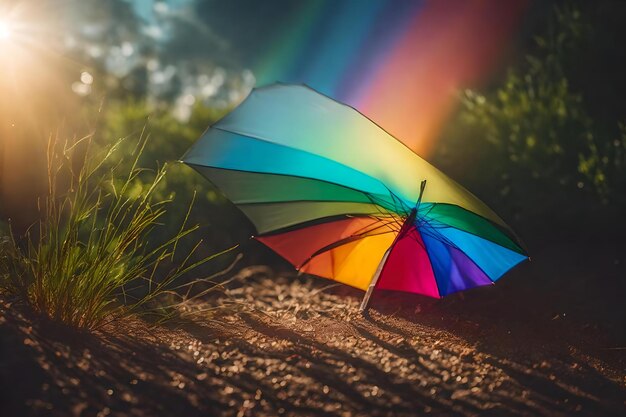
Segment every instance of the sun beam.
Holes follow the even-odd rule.
[[[70,116],[77,120],[77,105],[71,87],[71,81],[85,68],[64,57],[62,46],[62,26],[64,22],[51,6],[59,2],[45,2],[50,6],[42,7],[40,1],[13,2],[11,7],[6,7],[6,2],[0,1],[0,199],[4,213],[14,213],[16,218],[21,213],[37,213],[37,208],[30,203],[34,194],[42,192],[45,174],[41,169],[25,169],[30,165],[42,167],[45,163],[45,144],[52,133],[56,134]]]

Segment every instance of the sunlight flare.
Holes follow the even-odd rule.
[[[12,30],[11,26],[8,22],[4,20],[0,20],[0,41],[7,41],[11,39],[12,37]]]

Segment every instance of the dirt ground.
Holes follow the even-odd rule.
[[[278,416],[417,416],[626,416],[626,375],[623,327],[623,294],[594,289],[578,279],[571,289],[560,280],[542,279],[553,273],[551,264],[523,266],[497,285],[438,300],[397,293],[376,292],[369,315],[361,316],[357,310],[362,292],[318,278],[290,276],[261,267],[247,267],[231,287],[227,299],[211,303],[233,302],[240,306],[238,315],[227,308],[204,322],[154,328],[137,319],[123,321],[95,334],[80,333],[37,318],[17,303],[3,297],[0,304],[0,416]],[[621,260],[608,253],[602,280],[617,279]],[[571,272],[597,278],[597,270],[588,271],[570,259]],[[565,250],[560,256],[566,261],[573,256]]]

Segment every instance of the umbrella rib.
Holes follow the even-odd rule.
[[[473,258],[469,256],[466,252],[459,247],[450,240],[439,233],[437,233],[437,236],[427,231],[426,234],[438,240],[444,244],[449,246],[459,251],[473,264],[493,283],[496,281],[490,277],[489,273],[488,275],[485,270],[475,262]],[[430,256],[426,247],[426,243],[424,243],[425,250],[430,260]],[[507,269],[507,271],[513,268],[516,265],[514,265]],[[424,233],[420,228],[419,231],[420,233]],[[500,276],[504,275],[506,271],[501,275]],[[431,269],[432,267],[432,260],[431,262]],[[435,229],[431,227],[431,229]],[[433,272],[434,275],[434,269]]]
[[[222,194],[227,197],[226,193],[212,181],[200,172],[197,168],[208,168],[221,170],[255,174],[273,176],[296,178],[320,182],[347,189],[365,195],[371,201],[373,197],[371,196],[380,195],[370,192],[361,190],[350,186],[322,179],[297,175],[268,172],[218,167],[220,166],[206,165],[202,165],[197,163],[181,161],[195,169],[210,182],[212,183],[215,188],[219,189]],[[385,189],[390,190],[381,181],[374,178],[355,169],[337,162],[339,164],[343,166],[379,182]],[[295,148],[291,148],[280,144],[275,144],[266,140],[249,136],[245,136],[254,140],[265,141],[273,144],[277,146],[282,146],[302,152],[309,153],[309,152],[299,150]],[[256,204],[254,203],[238,203],[235,201],[231,200],[235,205],[248,204]],[[229,133],[234,133],[229,131],[216,127],[214,128]],[[319,157],[334,162],[336,162],[324,157],[319,156]],[[317,201],[315,200],[301,200],[304,201]],[[260,202],[258,204],[268,203],[266,202]],[[381,197],[380,201],[385,201]],[[318,155],[310,153],[313,155]]]
[[[327,216],[308,220],[298,223],[262,233],[257,236],[258,237],[270,236],[279,234],[286,233],[307,227],[312,227],[321,224],[344,220],[354,218],[369,218],[376,219],[378,218],[370,214],[360,214],[343,214]]]
[[[310,262],[313,258],[336,248],[359,240],[364,238],[382,235],[395,232],[392,230],[389,230],[378,233],[370,234],[366,236],[350,236],[346,238],[339,240],[327,245],[313,253],[311,256],[297,267],[298,271],[300,269]]]
[[[508,227],[504,227],[481,215],[456,204],[446,203],[429,203],[434,205],[432,206],[427,213],[420,217],[427,216],[437,205],[453,207],[477,217],[485,221],[515,245],[522,252],[514,251],[522,254],[527,255],[527,250],[523,241],[515,234],[513,230]],[[493,240],[449,224],[443,221],[432,219],[439,222],[447,227],[451,227],[469,234],[471,234],[497,244],[499,244]]]
[[[453,229],[481,239],[485,240],[501,247],[515,253],[528,257],[527,253],[523,249],[516,245],[513,241],[509,239],[515,246],[519,248],[522,252],[512,249],[501,244],[492,239],[486,237],[478,234],[446,223],[438,220],[434,219],[427,220],[425,217],[420,219],[421,224],[427,224],[429,228],[433,230],[440,229]],[[440,239],[436,236],[431,236],[439,239],[438,240],[442,241],[445,239],[451,242],[450,240],[444,237]],[[461,250],[459,247],[452,243],[449,245]],[[436,225],[431,222],[436,222],[440,225]],[[505,234],[504,237],[509,238]]]
[[[389,227],[389,231],[393,232],[394,231],[399,231],[396,229],[388,226],[397,224],[395,218],[392,217],[392,220],[387,221],[379,220],[375,223],[365,226],[360,229],[358,229],[351,235],[364,235],[371,232],[384,227]],[[367,230],[367,228],[376,225],[376,226],[371,229]],[[378,223],[383,223],[381,224],[376,224]]]
[[[249,139],[256,140],[276,146],[280,148],[284,148],[303,153],[312,155],[316,157],[344,167],[372,180],[378,183],[386,189],[389,189],[382,181],[358,169],[314,152],[275,142],[270,139],[264,138],[260,136],[248,134],[235,130],[229,130],[218,126],[214,125],[210,128],[224,132],[241,136]],[[333,184],[367,194],[371,192],[361,190],[348,186],[330,181],[308,177],[276,173],[270,173],[258,172],[262,174],[281,175],[312,179]],[[256,172],[254,171],[238,170],[244,172]]]
[[[297,267],[298,270],[303,267],[315,257],[323,253],[343,245],[368,237],[383,235],[389,233],[398,232],[393,228],[389,227],[389,230],[376,233],[371,233],[377,230],[387,227],[391,224],[396,224],[395,219],[387,222],[379,221],[379,225],[372,229],[366,230],[369,225],[357,230],[356,232],[363,230],[365,231],[361,233],[354,233],[347,237],[334,242],[321,248],[316,251],[306,260]]]

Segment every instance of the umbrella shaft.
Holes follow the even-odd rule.
[[[360,306],[358,310],[362,313],[366,310],[372,293],[376,286],[385,264],[390,253],[396,242],[404,236],[409,228],[414,227],[414,223],[426,184],[426,180],[421,182],[420,193],[415,206],[403,224],[398,234],[389,248],[387,249],[376,270]]]
[[[368,288],[360,306],[359,309],[360,312],[364,312],[367,309],[370,298],[373,291],[381,274],[382,270],[392,248],[388,248],[380,262],[377,268]]]

